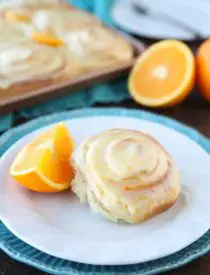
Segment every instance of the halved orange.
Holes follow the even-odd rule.
[[[197,80],[198,84],[200,93],[202,94],[204,98],[208,100],[210,103],[210,38],[202,43],[198,49],[197,54],[196,52]]]
[[[191,92],[195,82],[195,62],[193,54],[189,47],[181,41],[173,40],[166,40],[154,44],[150,47],[140,56],[131,72],[129,79],[129,89],[131,96],[139,103],[151,107],[156,107],[174,105],[184,100],[190,92]]]
[[[39,192],[58,192],[66,189],[70,187],[70,184],[73,177],[73,169],[70,164],[70,159],[74,146],[73,140],[65,124],[60,123],[47,130],[36,137],[19,152],[12,164],[10,171],[11,175],[18,183],[31,190]]]
[[[44,44],[56,47],[60,47],[64,45],[64,42],[62,40],[55,36],[48,34],[37,32],[33,31],[35,32],[32,32],[31,37],[35,42],[42,44]]]

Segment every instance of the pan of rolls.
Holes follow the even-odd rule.
[[[68,93],[83,87],[93,85],[99,82],[114,78],[124,73],[131,68],[136,58],[144,49],[143,44],[103,24],[95,17],[85,11],[77,9],[71,6],[64,1],[52,0],[9,0],[0,2],[0,112],[13,110],[25,105],[29,105],[42,100]]]

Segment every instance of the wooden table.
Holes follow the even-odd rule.
[[[168,109],[154,112],[163,114],[176,119],[183,123],[184,123],[195,128],[204,134],[210,137],[210,105],[202,99],[196,91],[185,101],[185,102],[178,106]],[[44,275],[44,273],[22,264],[16,262],[11,259],[2,252],[0,252],[0,275]],[[210,252],[208,254],[179,269],[165,273],[163,274],[170,275],[210,275]],[[106,105],[108,107],[123,107],[140,109],[142,108],[131,100],[117,105],[112,104]],[[105,105],[96,105],[99,106],[105,106]]]

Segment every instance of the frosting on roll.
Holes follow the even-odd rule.
[[[33,7],[47,5],[58,5],[63,3],[65,1],[59,0],[2,0],[0,3],[0,9],[16,8],[23,7]]]
[[[6,88],[13,84],[13,83],[38,79],[43,79],[59,75],[65,65],[64,58],[62,54],[58,51],[51,47],[37,45],[27,41],[14,43],[9,46],[8,45],[4,47],[2,45],[0,48],[0,88]]]
[[[0,22],[0,48],[4,48],[15,43],[18,43],[22,41],[26,40],[26,38],[22,29],[16,26],[9,24],[8,24],[4,22]]]
[[[94,210],[101,213],[108,218],[115,221],[125,221],[131,223],[135,223],[140,222],[170,207],[176,200],[179,194],[180,190],[179,174],[174,161],[159,143],[153,138],[141,132],[129,130],[117,129],[115,130],[110,130],[91,138],[87,140],[78,147],[73,156],[73,163],[76,173],[72,186],[73,190],[78,196],[82,202],[88,202]]]
[[[66,32],[68,32],[74,29],[86,26],[92,23],[96,23],[96,19],[94,17],[83,11],[71,9],[59,9],[53,10],[47,9],[43,9],[37,11],[33,14],[32,21],[33,26],[37,29],[41,31],[51,33],[55,33],[56,35],[60,35]]]
[[[34,13],[32,20],[32,24],[35,29],[44,33],[53,34],[63,40],[66,45],[66,56],[71,61],[72,59],[85,69],[90,70],[111,65],[115,63],[130,61],[132,59],[133,53],[132,47],[122,38],[111,31],[103,27],[94,17],[83,11],[71,9],[62,9],[60,10],[40,10]]]
[[[36,14],[41,10],[51,11],[55,11],[58,13],[63,10],[70,10],[70,7],[65,0],[32,0],[2,0],[4,1],[0,1],[0,19],[2,19],[6,21],[7,22],[16,23],[14,24],[22,23],[23,27],[25,26],[26,27],[30,25],[32,28],[33,18],[34,14]]]
[[[131,60],[133,55],[132,49],[128,43],[123,39],[111,31],[105,28],[100,25],[96,26],[98,25],[77,29],[71,32],[63,33],[62,36],[63,40],[66,42],[69,52],[75,55],[75,57],[83,63],[85,67],[90,68],[103,66],[112,64],[113,63],[125,62]]]

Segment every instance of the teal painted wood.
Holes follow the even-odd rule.
[[[210,230],[197,241],[179,252],[161,259],[140,264],[120,266],[96,266],[77,263],[56,258],[48,255],[37,250],[26,244],[13,235],[1,222],[0,225],[0,248],[11,257],[19,261],[37,268],[51,274],[62,275],[147,275],[155,274],[182,266],[195,259],[205,254],[210,251]],[[142,111],[122,109],[112,108],[89,108],[72,111],[59,113],[53,115],[40,118],[29,122],[23,125],[10,130],[0,137],[0,156],[14,143],[22,137],[34,130],[38,129],[43,126],[60,121],[91,116],[112,116],[112,115],[138,118],[159,123],[183,133],[199,144],[208,152],[210,153],[210,140],[195,130],[180,123],[174,120]]]

